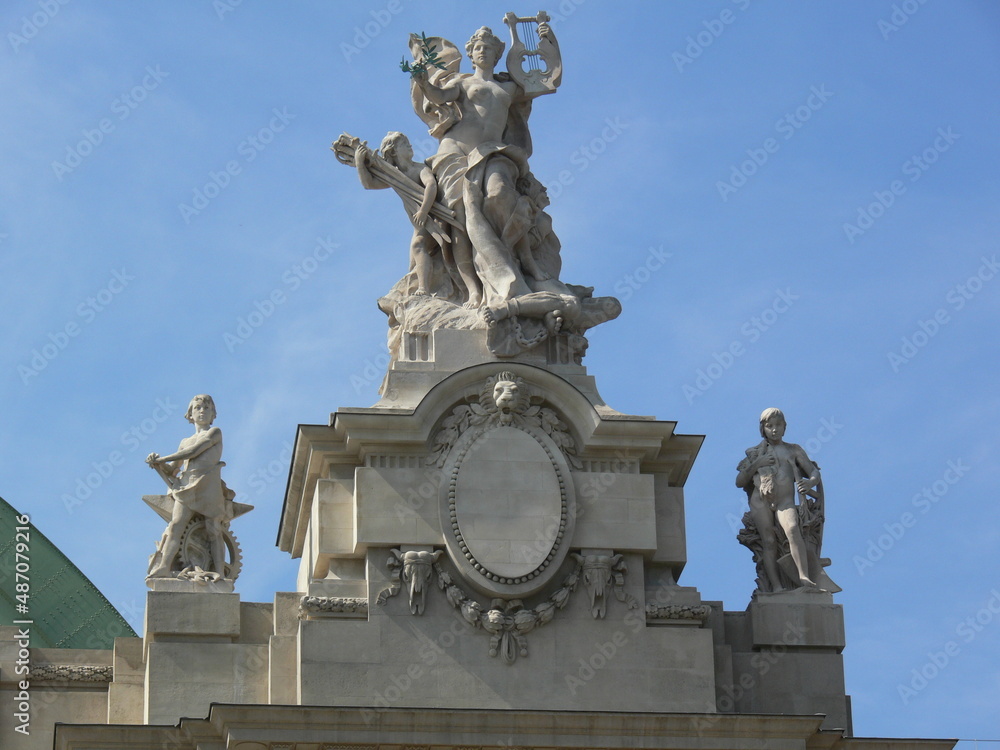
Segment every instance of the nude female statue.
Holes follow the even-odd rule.
[[[413,74],[414,85],[427,101],[440,108],[443,129],[437,153],[428,160],[438,182],[442,201],[456,210],[466,228],[465,234],[455,233],[454,259],[468,292],[467,308],[502,302],[533,291],[526,283],[513,245],[530,226],[511,232],[519,218],[518,205],[524,201],[517,188],[518,180],[527,176],[531,146],[527,123],[531,100],[544,92],[527,92],[507,75],[494,75],[506,44],[483,26],[471,38],[465,47],[474,71],[471,75],[457,75],[457,64],[450,75],[436,75],[424,71]],[[537,25],[540,39],[555,41],[550,26],[544,22]]]
[[[343,133],[332,146],[340,163],[356,167],[364,187],[393,187],[401,196],[414,227],[410,271],[379,300],[379,307],[389,318],[389,347],[396,357],[406,334],[423,335],[438,328],[486,331],[486,347],[497,357],[513,357],[557,336],[563,357],[580,362],[586,349],[585,331],[618,316],[622,305],[612,297],[593,297],[593,288],[561,282],[560,244],[553,230],[545,188],[530,172],[528,161],[533,150],[527,122],[534,98],[557,91],[562,75],[561,55],[546,14],[524,19],[508,14],[504,19],[511,32],[511,49],[506,58],[507,72],[495,71],[507,46],[485,26],[476,31],[464,48],[474,72],[460,73],[462,51],[444,38],[409,35],[413,64],[403,61],[400,67],[411,75],[410,91],[413,108],[438,143],[437,151],[423,162],[368,151],[360,139]],[[523,26],[539,38],[523,44],[517,29]]]

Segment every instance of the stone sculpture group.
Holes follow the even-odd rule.
[[[394,188],[414,226],[407,273],[378,303],[389,319],[391,354],[398,356],[402,332],[424,333],[440,328],[487,329],[487,347],[498,357],[512,357],[554,336],[562,336],[577,362],[584,356],[587,329],[618,316],[622,307],[614,297],[593,297],[593,288],[561,282],[561,246],[545,208],[550,204],[545,188],[529,169],[532,144],[528,121],[534,99],[556,91],[563,75],[558,44],[544,12],[532,19],[520,19],[509,13],[505,20],[512,32],[512,44],[506,59],[507,72],[495,72],[506,46],[487,26],[476,31],[465,47],[474,72],[460,73],[461,54],[457,46],[442,38],[411,35],[410,47],[415,63],[402,65],[410,74],[413,109],[440,143],[437,152],[423,163],[415,162],[409,140],[399,132],[390,132],[375,152],[359,139],[344,133],[331,147],[341,162],[356,167],[363,186],[370,189]],[[529,49],[518,37],[518,23],[537,29],[537,42]]]
[[[414,111],[439,143],[436,154],[417,162],[408,137],[390,131],[375,151],[357,137],[342,134],[331,147],[340,162],[355,167],[363,188],[395,190],[412,224],[408,271],[378,303],[389,318],[391,357],[399,359],[402,334],[428,334],[440,329],[482,330],[494,361],[514,358],[550,338],[559,338],[578,364],[586,348],[585,330],[618,316],[622,307],[614,297],[593,297],[593,289],[561,282],[561,245],[552,228],[546,191],[528,167],[533,148],[528,123],[534,99],[555,92],[563,79],[559,45],[544,12],[533,18],[504,17],[512,36],[504,73],[496,70],[506,46],[488,27],[479,28],[464,47],[474,72],[460,73],[461,51],[445,38],[410,35],[412,63],[404,61]],[[426,464],[442,472],[449,496],[446,543],[459,570],[480,593],[507,596],[510,612],[497,605],[486,610],[459,589],[440,565],[441,550],[394,550],[389,562],[394,583],[377,598],[382,605],[406,584],[411,615],[422,615],[433,577],[470,622],[480,624],[498,638],[491,648],[512,662],[527,631],[550,620],[583,575],[595,618],[606,612],[605,590],[613,581],[617,598],[626,602],[622,584],[626,568],[621,555],[571,552],[579,566],[549,602],[528,611],[516,597],[538,594],[566,558],[573,525],[570,472],[581,468],[574,440],[558,414],[516,374],[499,368],[483,385],[476,400],[454,407],[430,436]],[[757,595],[795,590],[840,591],[823,569],[830,561],[821,557],[825,499],[819,469],[800,446],[784,442],[785,419],[780,409],[767,409],[760,417],[761,442],[747,450],[737,469],[736,485],[747,492],[749,507],[738,540],[752,550],[757,569]],[[236,502],[221,477],[222,436],[211,396],[193,398],[185,416],[196,428],[171,455],[150,454],[146,461],[168,484],[169,494],[143,497],[169,524],[150,561],[147,582],[176,578],[199,584],[234,581],[240,570],[240,553],[228,522],[253,507]],[[506,540],[523,557],[518,564],[496,562],[493,545],[462,532],[468,518],[502,527],[518,517],[531,517],[552,532],[541,552],[525,539]],[[545,482],[519,492],[510,489],[507,478],[482,479],[481,455],[492,450],[518,456],[547,477]],[[490,516],[501,495],[512,510],[497,519]]]

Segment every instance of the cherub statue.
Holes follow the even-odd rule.
[[[391,167],[396,169],[415,186],[419,186],[420,203],[415,205],[412,193],[399,192],[414,228],[410,249],[410,266],[415,272],[417,283],[416,288],[411,294],[421,296],[433,294],[431,282],[432,266],[432,256],[440,248],[445,255],[450,253],[451,239],[446,230],[430,213],[438,193],[438,185],[430,168],[425,164],[413,160],[413,150],[408,138],[400,132],[392,131],[385,136],[379,149],[382,159]],[[354,160],[360,181],[366,189],[383,189],[392,186],[372,173],[374,156],[364,143],[356,142]],[[458,269],[467,284],[478,284],[470,257],[467,263],[460,264]]]

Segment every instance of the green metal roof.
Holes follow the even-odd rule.
[[[16,557],[16,532],[18,511],[0,497],[0,624],[7,625],[18,619],[32,620],[32,647],[110,649],[115,637],[135,637],[136,633],[122,616],[66,556],[30,523],[28,535],[28,613],[19,613],[16,586],[18,582],[16,564],[25,560]]]

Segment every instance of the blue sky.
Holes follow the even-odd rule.
[[[749,552],[734,540],[746,497],[732,485],[737,461],[756,440],[759,411],[777,405],[788,415],[788,439],[806,447],[824,470],[828,509],[825,547],[847,620],[846,673],[857,735],[998,738],[995,711],[1000,701],[1000,615],[1000,524],[997,411],[1000,199],[1000,6],[983,0],[641,3],[565,0],[551,8],[566,71],[560,92],[535,102],[533,172],[548,185],[567,280],[622,299],[622,317],[592,331],[586,364],[607,403],[620,411],[678,421],[678,432],[708,436],[686,487],[689,563],[681,582],[736,611],[746,606],[755,578]],[[386,324],[374,301],[404,273],[410,229],[394,195],[362,190],[353,171],[337,163],[327,147],[344,130],[376,144],[388,130],[403,130],[418,146],[429,138],[410,108],[407,77],[397,69],[411,31],[463,41],[482,24],[501,32],[509,3],[184,1],[135,3],[10,0],[0,11],[0,80],[5,102],[0,139],[0,313],[7,322],[1,369],[0,495],[31,518],[139,628],[147,560],[164,524],[139,498],[162,490],[143,456],[171,451],[190,430],[182,412],[195,392],[214,395],[226,441],[226,481],[257,510],[233,523],[247,561],[237,588],[245,600],[262,601],[294,587],[296,564],[273,546],[296,424],[323,424],[337,407],[371,405],[384,370]],[[276,291],[280,299],[267,316],[253,314]],[[947,648],[952,653],[937,673],[926,665]],[[934,674],[918,691],[912,670]]]

